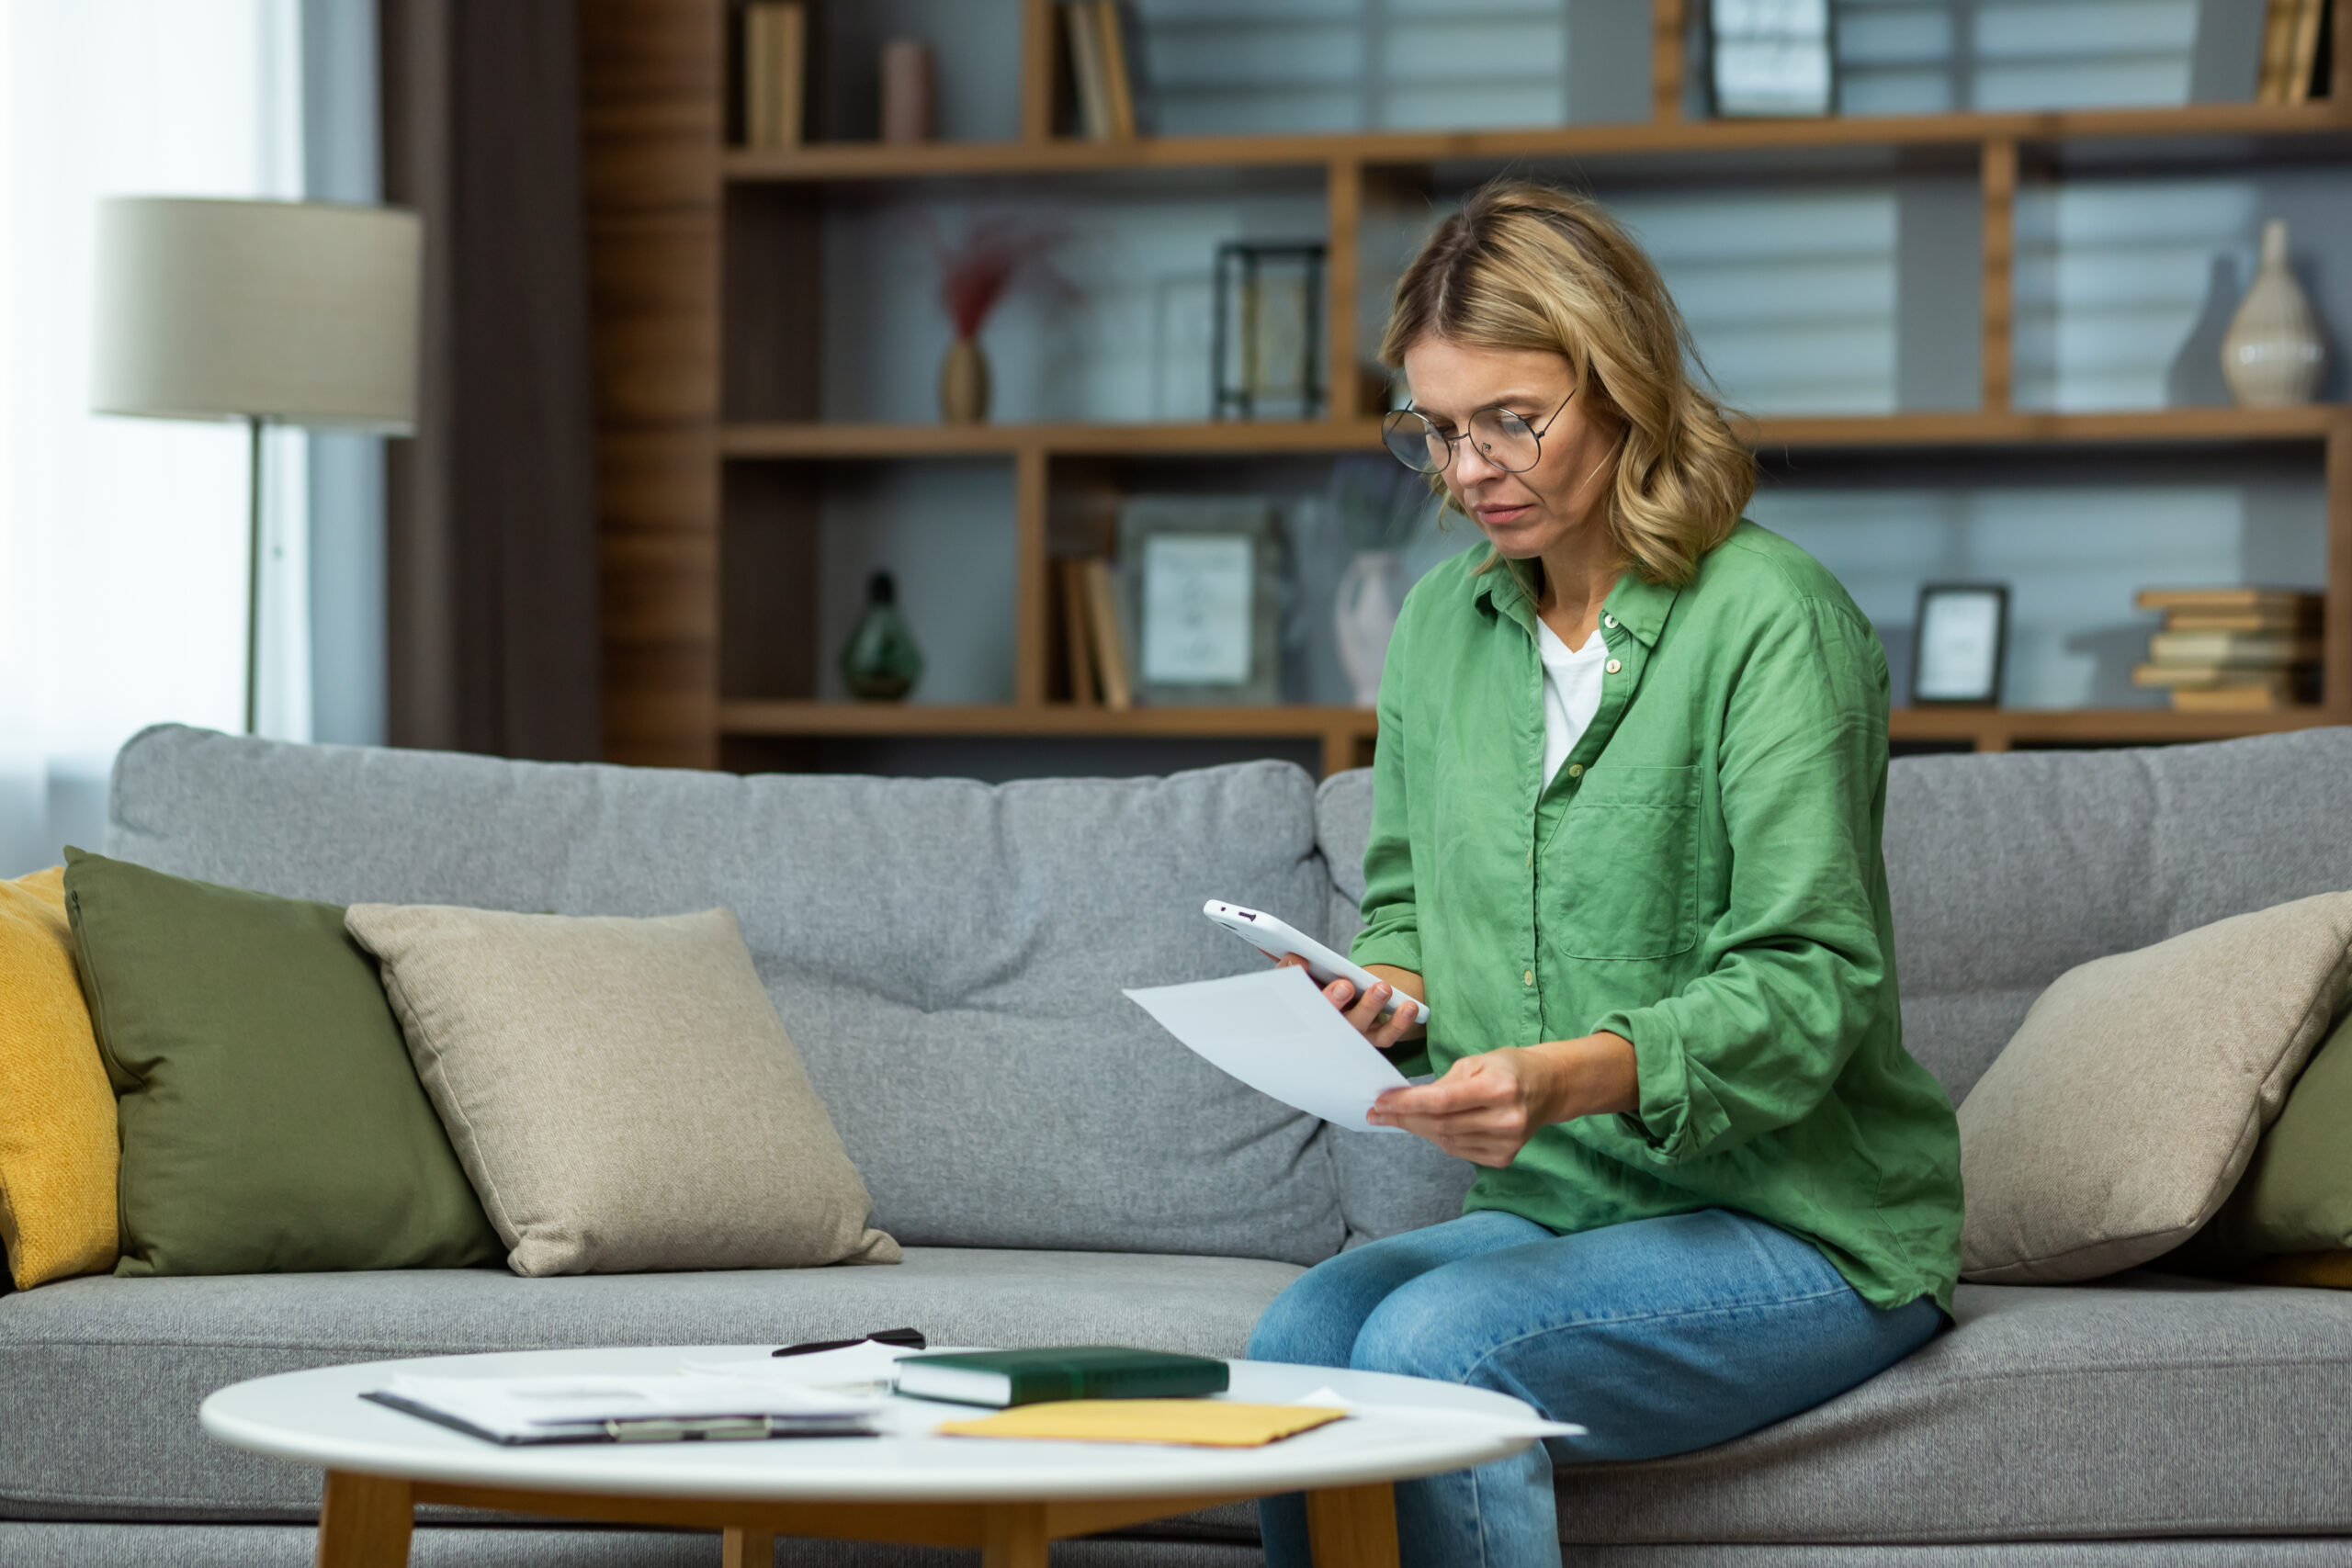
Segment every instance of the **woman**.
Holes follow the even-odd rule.
[[[1687,376],[1688,334],[1652,264],[1595,203],[1537,185],[1497,183],[1443,223],[1399,283],[1381,358],[1405,373],[1412,405],[1387,416],[1387,445],[1478,525],[1487,542],[1435,569],[1408,597],[1384,671],[1363,928],[1352,953],[1381,983],[1327,994],[1378,1047],[1425,1057],[1436,1081],[1385,1094],[1370,1115],[1480,1167],[1460,1219],[1340,1254],[1293,1282],[1256,1325],[1251,1358],[1408,1373],[1498,1389],[1589,1431],[1492,1466],[1397,1486],[1399,1530],[1408,1564],[1558,1565],[1553,1461],[1645,1459],[1720,1442],[1823,1402],[1925,1343],[1951,1310],[1962,1211],[1955,1120],[1940,1087],[1902,1049],[1887,885],[1881,855],[1889,679],[1872,629],[1826,570],[1741,516],[1755,470],[1717,403]],[[1306,1562],[1304,1510],[1295,1496],[1261,1508],[1271,1564]],[[1431,1008],[1426,1041],[1389,1006],[1401,990]]]

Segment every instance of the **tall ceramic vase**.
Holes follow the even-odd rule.
[[[1335,596],[1335,630],[1341,663],[1351,682],[1355,705],[1368,707],[1376,705],[1385,653],[1399,615],[1404,591],[1404,573],[1401,555],[1393,551],[1365,551],[1354,556],[1341,573]]]
[[[2239,404],[2247,406],[2292,406],[2311,402],[2324,367],[2324,349],[2314,313],[2288,265],[2288,226],[2274,219],[2264,225],[2260,265],[2256,278],[2229,327],[2222,347],[2222,371]]]
[[[957,336],[942,364],[939,387],[941,416],[947,423],[976,423],[987,421],[990,393],[989,367],[976,341],[968,336]]]

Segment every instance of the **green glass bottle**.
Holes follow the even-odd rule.
[[[923,659],[896,604],[895,580],[889,571],[876,571],[869,581],[867,607],[841,654],[840,665],[846,685],[856,698],[871,701],[895,701],[904,698],[922,676]]]

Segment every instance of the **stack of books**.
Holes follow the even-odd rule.
[[[2136,685],[2169,689],[2173,707],[2178,711],[2223,712],[2270,711],[2316,700],[2322,603],[2320,594],[2278,589],[2224,588],[2145,590],[2135,597],[2138,608],[2165,614],[2165,627],[2151,637],[2149,660],[2133,670]]]
[[[1100,141],[1132,141],[1137,134],[1135,92],[1119,0],[1064,0],[1061,10],[1078,103],[1080,132],[1086,139]]]
[[[1080,705],[1103,705],[1114,711],[1126,711],[1134,706],[1134,680],[1117,606],[1117,594],[1109,560],[1100,558],[1064,558],[1058,561],[1067,658],[1073,702]]]
[[[743,145],[752,148],[791,148],[801,144],[805,115],[807,64],[807,6],[798,0],[754,0],[742,9],[741,57],[743,106]]]

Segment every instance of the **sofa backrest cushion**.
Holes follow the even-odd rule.
[[[1896,758],[1890,768],[1883,840],[1892,893],[1905,1045],[1959,1100],[1975,1084],[2049,983],[2079,963],[2150,945],[2232,915],[2352,886],[2352,728],[2322,728],[2217,743],[2098,751],[2042,751]],[[1340,904],[1362,897],[1361,855],[1370,817],[1371,773],[1363,770],[1326,780],[1318,802],[1318,825]]]
[[[133,738],[117,760],[110,807],[110,852],[175,874],[337,903],[443,903],[531,912],[647,916],[724,907],[736,913],[762,978],[875,1200],[874,1223],[905,1243],[1221,1254],[1310,1262],[1337,1251],[1343,1236],[1335,1179],[1312,1120],[1250,1090],[1194,1057],[1119,993],[1121,987],[1232,975],[1259,961],[1198,913],[1211,897],[1272,908],[1321,934],[1329,884],[1315,849],[1311,780],[1293,764],[1260,761],[1158,779],[1033,781],[1014,784],[704,773],[531,763],[431,752],[287,745],[164,726]]]

